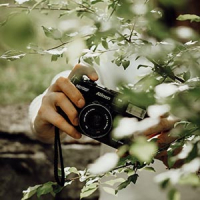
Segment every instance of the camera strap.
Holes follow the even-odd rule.
[[[56,126],[55,128],[55,132],[54,149],[54,176],[56,181],[60,186],[64,186],[65,181],[64,164],[63,160],[61,144],[60,139],[60,135],[59,130]],[[59,160],[60,160],[61,176],[61,178],[59,178]]]

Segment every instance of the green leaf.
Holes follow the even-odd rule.
[[[118,192],[119,191],[126,188],[131,182],[128,180],[126,181],[125,181],[119,185],[116,191],[115,192],[116,195]]]
[[[190,80],[191,75],[190,71],[187,71],[183,73],[183,78],[186,82],[189,78]]]
[[[79,174],[79,171],[74,167],[72,167],[68,170],[72,173]]]
[[[94,58],[94,62],[99,65],[100,65],[100,58],[101,57],[97,56],[95,57]]]
[[[91,0],[91,4],[95,4],[101,2],[103,2],[103,0]]]
[[[23,191],[23,198],[20,200],[25,200],[30,198],[31,197],[35,194],[37,193],[37,189],[42,186],[40,185],[35,185],[37,186],[29,187],[27,190]]]
[[[56,194],[61,192],[64,187],[61,186],[57,184],[53,186],[53,193]],[[68,185],[72,183],[72,181],[68,181],[70,182],[65,182],[64,186]]]
[[[102,46],[106,49],[108,49],[108,44],[106,40],[102,40]]]
[[[137,60],[142,56],[138,56],[134,59]]]
[[[180,200],[181,198],[180,197],[180,193],[174,188],[170,190],[168,194],[168,199],[171,200]]]
[[[122,60],[118,58],[115,60],[114,61],[117,66],[120,66],[122,64]]]
[[[96,191],[98,187],[98,183],[93,183],[89,185],[85,185],[82,189],[80,195],[80,199],[84,198],[89,196]]]
[[[112,186],[117,183],[120,183],[125,181],[125,179],[123,178],[115,178],[117,179],[113,179],[105,182],[102,184],[106,184]]]
[[[57,184],[54,182],[48,182],[42,185],[42,186],[37,189],[37,195],[39,199],[41,195],[45,195],[46,194],[51,193],[55,190],[53,190],[53,186]]]
[[[116,194],[114,189],[109,187],[103,187],[104,190],[108,193],[115,196]]]
[[[65,174],[65,176],[67,176],[72,173],[79,174],[79,171],[74,167],[66,167],[64,168]]]
[[[183,15],[179,15],[177,19],[177,20],[181,21],[190,20],[191,22],[195,21],[196,22],[200,22],[200,16],[199,16],[192,14],[185,14]]]
[[[145,167],[143,168],[141,169],[144,170],[142,169],[152,172],[156,172],[154,168],[152,167]]]
[[[89,63],[87,64],[92,65],[93,63],[93,58],[89,57],[83,57],[84,62]]]
[[[140,176],[138,174],[134,174],[128,178],[129,181],[129,178],[131,182],[135,184],[136,184],[137,178]]]
[[[51,59],[52,63],[53,61],[57,61],[60,56],[58,55],[52,55]]]
[[[19,51],[15,50],[11,50],[6,52],[1,56],[0,57],[2,59],[6,59],[4,60],[12,61],[16,60],[21,59],[26,55],[26,53]]]
[[[43,26],[42,27],[44,32],[47,37],[57,40],[59,40],[63,37],[62,36],[61,32],[57,29],[51,27],[47,28]]]
[[[138,176],[138,174],[134,174],[130,176],[129,176],[127,180],[123,182],[118,186],[116,191],[115,192],[116,195],[120,189],[121,190],[127,187],[130,183],[134,183],[135,184],[137,180]]]
[[[98,188],[93,188],[89,190],[82,192],[81,190],[80,199],[81,199],[89,196],[94,193],[97,189]]]
[[[139,65],[138,65],[137,69],[140,69],[142,67],[146,68],[150,66],[141,64]]]
[[[123,60],[122,63],[123,68],[126,70],[130,64],[130,61],[128,60]]]
[[[163,180],[165,181],[160,182],[160,186],[162,189],[166,189],[170,183],[170,180],[168,179]]]

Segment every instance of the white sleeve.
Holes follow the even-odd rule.
[[[31,128],[34,134],[35,131],[34,126],[34,121],[37,115],[39,109],[41,105],[43,97],[46,93],[48,89],[46,89],[43,93],[36,97],[31,103],[29,107],[29,119]],[[68,77],[69,73],[70,75],[70,70],[66,70],[68,71],[64,71],[56,75],[52,80],[51,85],[60,77]]]

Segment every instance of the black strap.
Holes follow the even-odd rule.
[[[56,126],[55,128],[55,132],[54,149],[54,176],[56,181],[60,186],[64,186],[65,180],[64,166],[62,154],[62,150],[61,146],[59,130]],[[59,158],[60,160],[61,176],[60,180],[59,178],[59,174],[58,170]]]

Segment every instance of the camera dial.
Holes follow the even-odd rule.
[[[110,131],[112,127],[112,116],[108,108],[100,104],[95,103],[91,103],[83,108],[80,113],[79,116],[79,126],[82,132],[86,135],[95,139],[95,138],[99,138],[103,137],[110,132]]]

